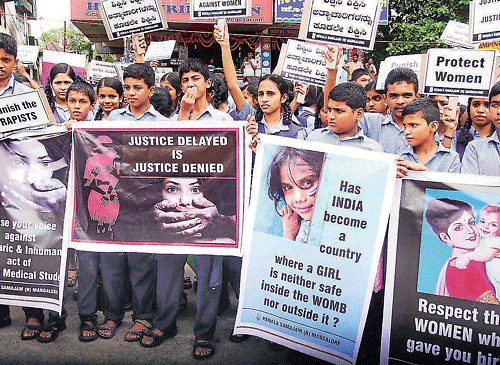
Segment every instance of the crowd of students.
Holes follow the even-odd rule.
[[[122,83],[118,78],[102,78],[95,87],[76,75],[71,66],[61,63],[52,67],[44,90],[56,121],[71,130],[73,122],[90,120],[167,122],[171,120],[225,121],[238,120],[247,121],[246,130],[253,138],[251,148],[257,144],[261,133],[397,154],[398,176],[404,176],[409,169],[484,175],[500,175],[500,141],[497,129],[500,125],[500,83],[491,89],[489,98],[470,98],[465,110],[448,108],[448,97],[438,95],[424,98],[420,96],[417,76],[411,69],[399,68],[390,71],[384,83],[384,90],[376,90],[375,69],[359,68],[350,72],[351,81],[335,85],[341,51],[330,45],[325,61],[336,63],[337,68],[328,69],[325,88],[294,84],[273,73],[260,78],[250,77],[240,87],[231,54],[227,24],[215,25],[214,35],[221,48],[224,73],[210,73],[207,64],[200,59],[190,58],[181,63],[178,73],[168,73],[161,78],[159,87],[155,87],[155,72],[147,63],[133,63],[124,70]],[[78,311],[81,321],[79,336],[80,341],[113,338],[124,317],[126,297],[126,282],[130,282],[134,324],[125,337],[125,341],[136,341],[145,347],[155,347],[177,334],[176,317],[183,300],[184,266],[188,256],[139,253],[100,253],[79,251],[78,256]],[[219,309],[228,306],[227,284],[228,280],[238,296],[241,259],[208,255],[197,255],[197,312],[194,322],[193,356],[198,359],[208,358],[215,353],[213,338]],[[17,53],[15,41],[8,35],[0,34],[0,97],[30,90],[34,83],[15,72]],[[22,340],[54,341],[65,327],[66,312],[50,312],[46,325],[42,309],[25,308],[26,324],[21,335]],[[369,339],[364,336],[359,358],[376,356],[380,338],[372,335],[380,330],[383,280],[382,257],[366,328],[371,326]],[[176,233],[192,238],[204,228],[204,223],[184,221],[177,224]],[[99,280],[105,296],[104,323],[97,324]],[[0,327],[10,325],[9,308],[3,304],[0,308]],[[163,211],[157,208],[156,218],[167,234],[170,226]],[[250,336],[231,335],[231,342],[242,342]],[[117,240],[122,233],[118,227],[113,233]],[[298,103],[300,93],[305,95],[304,102]],[[291,235],[295,238],[300,232],[295,231]],[[294,213],[282,211],[283,215]]]

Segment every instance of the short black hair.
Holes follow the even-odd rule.
[[[171,85],[176,91],[178,95],[182,93],[182,90],[180,84],[179,74],[176,72],[172,72],[165,74],[161,77],[160,82],[165,81],[169,82]]]
[[[378,93],[383,94],[384,94],[384,90],[382,90],[376,89],[377,81],[377,77],[374,77],[364,88],[366,92],[373,90]]]
[[[368,70],[363,68],[360,68],[353,71],[351,77],[351,81],[354,82],[359,78],[364,75],[369,75],[369,71]]]
[[[440,111],[439,107],[435,101],[428,97],[424,98],[417,99],[411,102],[403,109],[402,113],[403,117],[407,115],[411,115],[421,113],[422,118],[424,118],[427,122],[429,124],[434,121],[440,122]]]
[[[179,67],[179,77],[182,81],[183,74],[187,73],[191,71],[198,72],[203,75],[205,81],[209,79],[210,77],[210,72],[209,72],[207,64],[205,62],[198,58],[188,58],[188,59],[182,62]]]
[[[367,99],[366,92],[363,87],[355,83],[349,82],[344,82],[334,87],[329,94],[327,98],[336,101],[340,101],[344,102],[353,110],[361,108],[364,111],[366,107]]]
[[[92,104],[95,102],[96,98],[95,92],[93,86],[90,84],[86,82],[82,81],[76,81],[69,86],[67,90],[66,96],[66,100],[67,100],[70,93],[70,91],[81,92],[85,94],[89,97],[90,103]]]
[[[164,116],[164,117],[169,118],[172,114],[174,110],[170,93],[167,89],[160,87],[156,87],[154,93],[149,100],[154,109]]]
[[[387,94],[388,85],[392,85],[398,82],[404,81],[409,84],[413,84],[414,86],[415,94],[418,94],[419,84],[418,78],[416,74],[412,69],[404,67],[400,67],[391,70],[388,74],[385,81],[384,89],[384,93]]]
[[[497,95],[500,94],[500,82],[497,82],[491,89],[489,95],[489,100],[491,103],[492,98]]]
[[[146,85],[150,88],[155,85],[155,73],[153,69],[148,65],[144,63],[133,63],[125,68],[123,75],[123,81],[127,78],[139,79],[143,79]]]
[[[14,56],[15,59],[17,59],[17,44],[13,37],[9,35],[4,33],[0,33],[0,49],[2,49],[7,53]]]

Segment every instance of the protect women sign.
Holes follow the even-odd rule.
[[[85,122],[77,125],[73,131],[73,176],[70,181],[68,220],[65,233],[71,246],[79,250],[119,252],[184,253],[204,253],[230,255],[240,255],[243,200],[242,184],[243,180],[243,124],[235,122],[228,124],[191,122],[169,123],[170,127],[159,126],[165,123],[109,122],[104,128],[102,123]]]
[[[357,149],[271,136],[261,135],[254,170],[250,211],[245,217],[244,242],[249,243],[243,259],[242,284],[235,333],[255,335],[337,364],[355,364],[371,296],[387,223],[390,203],[393,193],[396,170],[393,156],[380,153],[362,153]]]
[[[494,364],[500,362],[499,337],[500,314],[498,296],[500,292],[500,266],[498,257],[500,234],[498,227],[500,220],[500,180],[494,177],[461,175],[460,184],[452,174],[432,173],[412,174],[402,181],[401,195],[395,197],[390,221],[386,291],[383,328],[382,363],[427,364]]]

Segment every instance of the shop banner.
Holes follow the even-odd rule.
[[[453,96],[488,97],[489,91],[496,79],[496,75],[498,71],[497,50],[471,50],[449,49],[431,49],[427,51],[427,56],[423,86],[423,93],[428,94],[437,94]]]
[[[68,219],[65,234],[71,246],[79,250],[119,252],[183,253],[226,255],[240,255],[243,200],[243,123],[223,123],[217,121],[204,123],[202,128],[199,122],[169,122],[169,127],[158,127],[159,123],[115,122],[105,124],[88,122],[76,124],[73,130],[73,158],[74,178],[70,182]]]
[[[32,65],[36,64],[38,58],[40,46],[20,45],[21,44],[17,45],[17,57],[19,61],[23,64],[32,64]]]
[[[413,173],[402,181],[401,196],[395,197],[390,219],[386,289],[385,293],[382,353],[382,364],[473,364],[484,365],[500,363],[499,336],[500,314],[498,296],[500,292],[500,270],[498,254],[500,248],[498,226],[500,215],[500,179],[496,177],[463,175],[458,183],[455,175],[439,173]]]
[[[469,13],[470,37],[471,43],[476,44],[487,41],[491,41],[500,39],[500,10],[496,1],[492,0],[470,0]]]
[[[334,43],[345,46],[373,50],[381,7],[381,1],[351,1],[333,0],[329,1],[321,0],[305,0],[304,5],[304,10],[299,33],[299,38],[303,40],[308,40]]]
[[[11,95],[0,97],[0,135],[4,135],[9,132],[27,128],[43,126],[55,122],[54,118],[49,106],[45,94],[39,90],[34,90],[23,93],[18,93]]]
[[[475,47],[469,42],[469,32],[470,34],[469,24],[461,23],[456,21],[450,20],[447,25],[443,32],[441,37],[441,41],[446,44],[456,47],[468,49],[471,49]]]
[[[259,144],[255,163],[250,212],[245,217],[244,240],[246,244],[243,258],[242,287],[234,333],[255,335],[337,364],[355,364],[371,296],[385,232],[395,183],[396,169],[393,155],[372,152],[368,154],[358,149],[263,135]]]
[[[118,77],[117,71],[114,63],[101,61],[92,60],[89,65],[88,77],[91,82],[95,83],[99,82],[102,78],[109,77]]]
[[[190,19],[207,18],[215,18],[238,17],[247,17],[251,15],[251,0],[191,0],[190,5]]]
[[[48,50],[43,50],[42,61],[42,81],[43,85],[46,85],[50,74],[50,72],[53,66],[59,63],[66,63],[70,65],[74,69],[75,73],[85,78],[86,64],[86,55],[63,52],[60,52]]]
[[[3,241],[0,247],[0,303],[8,305],[42,308],[57,311],[61,310],[64,286],[66,251],[62,248],[63,222],[67,190],[71,136],[63,126],[52,126],[38,132],[20,132],[0,141],[0,184],[1,194],[0,217],[0,233]]]
[[[324,87],[327,73],[325,55],[328,50],[326,46],[290,39],[283,48],[284,50],[284,55],[280,55],[280,61],[284,61],[281,65],[277,66],[281,76],[289,80],[310,85],[315,85],[319,87]]]
[[[135,34],[150,32],[163,29],[168,28],[164,13],[158,0],[101,0],[100,5],[100,13],[109,39],[112,40],[129,36]]]

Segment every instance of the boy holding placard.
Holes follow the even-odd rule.
[[[440,114],[440,110],[436,103],[429,98],[423,98],[413,101],[404,108],[402,114],[403,114],[404,134],[409,146],[408,150],[401,155],[405,160],[425,165],[428,170],[433,171],[459,173],[461,165],[458,153],[449,149],[440,144],[436,144],[435,139],[435,134],[439,126]]]

